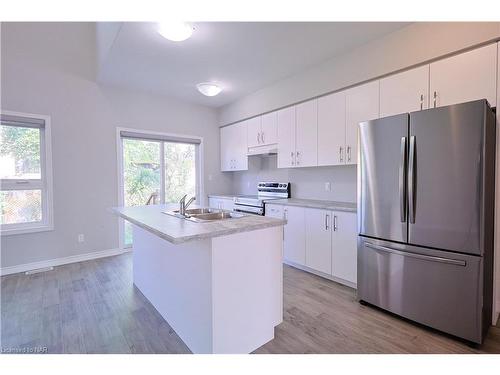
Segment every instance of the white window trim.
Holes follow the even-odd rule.
[[[124,188],[123,169],[123,146],[121,132],[131,132],[140,134],[164,137],[194,139],[199,140],[200,144],[196,148],[195,163],[197,170],[195,186],[196,186],[196,201],[201,205],[205,204],[204,183],[204,144],[203,137],[195,136],[186,134],[168,133],[122,127],[116,127],[116,134],[117,166],[118,196],[118,206],[124,206],[124,199],[123,192]],[[124,220],[118,217],[119,225],[118,235],[119,237],[119,248],[123,249],[126,248],[124,241]],[[161,189],[164,189],[162,181]],[[160,194],[164,194],[163,190]]]
[[[40,182],[36,181],[31,182],[25,186],[32,188],[39,187],[42,191],[42,222],[10,224],[0,225],[0,234],[3,236],[42,232],[46,231],[50,231],[54,229],[53,207],[53,182],[51,128],[51,117],[47,115],[20,112],[5,110],[1,110],[2,114],[17,116],[36,119],[43,119],[45,123],[43,132],[44,136],[41,139],[40,146],[41,160],[43,160],[41,171],[42,177]],[[5,187],[5,182],[1,187]],[[10,185],[7,182],[7,187]]]

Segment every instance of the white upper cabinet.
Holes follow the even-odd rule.
[[[247,123],[248,146],[249,148],[256,147],[273,144],[277,143],[277,112],[273,112],[244,121]]]
[[[330,211],[324,210],[305,208],[305,236],[306,250],[305,265],[310,268],[330,275],[332,271],[332,237],[331,224],[332,214]]]
[[[380,80],[380,118],[403,113],[427,109],[429,105],[429,65],[424,66],[413,69],[387,77]]]
[[[253,147],[260,146],[261,144],[261,116],[260,116],[247,120],[243,122],[246,123],[247,129],[247,133],[248,147]]]
[[[318,119],[318,100],[316,99],[296,105],[296,155],[295,166],[300,167],[317,166],[317,141]]]
[[[296,115],[295,106],[293,106],[277,111],[277,122],[278,144],[278,149],[277,164],[278,168],[290,168],[295,166],[296,129]]]
[[[227,171],[248,170],[247,141],[247,125],[245,121],[237,124],[225,127],[220,129],[220,145],[221,149],[220,153],[221,157],[221,171]]]
[[[497,45],[493,44],[464,53],[448,58],[430,64],[430,107],[437,107],[455,104],[480,99],[487,99],[491,106],[495,106],[496,98],[496,75]]]
[[[360,122],[375,119],[379,117],[379,80],[365,84],[346,90],[346,164],[357,164],[357,142],[358,126]]]
[[[227,171],[231,170],[231,166],[232,164],[230,154],[230,141],[231,131],[228,126],[220,129],[220,151],[221,167],[221,171]]]
[[[261,124],[261,144],[264,145],[277,144],[277,112],[273,112],[260,116],[262,117]]]
[[[318,133],[317,137],[318,153],[318,166],[329,165],[336,165],[345,164],[346,122],[346,111],[345,92],[343,91],[322,97],[318,99]]]

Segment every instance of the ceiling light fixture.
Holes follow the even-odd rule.
[[[184,22],[159,22],[157,29],[158,33],[168,40],[179,42],[179,41],[183,41],[189,38],[192,34],[194,29],[192,25],[188,23]]]
[[[199,92],[206,96],[210,96],[209,97],[218,95],[222,90],[222,88],[216,84],[214,83],[200,83],[196,85],[196,86]]]

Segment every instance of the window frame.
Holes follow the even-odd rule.
[[[29,119],[36,119],[44,121],[44,127],[37,127],[40,131],[40,179],[0,179],[0,191],[13,190],[41,190],[42,212],[42,220],[38,222],[17,223],[9,224],[0,224],[0,234],[3,236],[50,231],[54,229],[53,208],[53,183],[52,160],[51,123],[51,117],[47,115],[36,114],[5,110],[1,110],[1,114],[21,117]]]
[[[195,191],[196,201],[200,204],[204,204],[204,160],[203,153],[204,144],[203,137],[174,133],[167,133],[147,130],[122,127],[117,127],[116,130],[117,169],[118,193],[118,206],[124,206],[124,178],[123,143],[123,139],[128,137],[122,137],[121,132],[127,132],[152,137],[157,136],[162,138],[155,141],[160,142],[160,166],[161,170],[160,187],[160,197],[164,197],[165,181],[164,146],[164,142],[168,142],[169,137],[173,141],[183,143],[181,139],[185,139],[187,144],[194,144],[188,140],[196,140],[200,143],[195,145],[195,164],[196,172]],[[125,226],[124,219],[118,217],[119,228],[118,232],[120,249],[130,248],[131,246],[124,243]]]

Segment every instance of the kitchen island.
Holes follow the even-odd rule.
[[[177,204],[114,208],[113,212],[133,224],[133,279],[136,286],[153,305],[194,353],[249,353],[273,339],[275,326],[282,322],[283,298],[282,275],[282,241],[284,220],[252,215],[213,221],[195,222],[164,213],[178,208]]]

